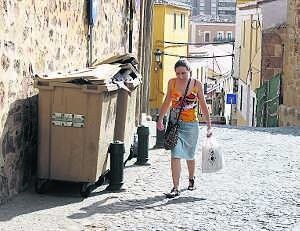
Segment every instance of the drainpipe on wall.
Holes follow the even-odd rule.
[[[250,110],[251,112],[250,105],[251,96],[252,84],[252,62],[255,60],[252,60],[252,48],[253,30],[252,26],[253,20],[253,16],[251,13],[250,18],[250,36],[249,53],[249,70],[247,74],[247,97],[246,106],[247,104],[246,111],[246,119],[249,127],[250,123]],[[248,83],[248,75],[250,75],[249,82],[251,83]]]
[[[283,104],[283,76],[284,72],[283,74],[284,62],[285,50],[285,46],[283,42],[282,45],[282,66],[281,70],[280,89],[279,104]]]
[[[93,35],[92,37],[93,31],[93,27],[94,26],[90,25],[88,27],[88,57],[87,66],[89,66],[89,68],[92,64],[92,53],[93,39]]]
[[[231,79],[233,84],[232,85],[232,93],[234,93],[234,75],[233,77],[234,71],[234,55],[235,49],[234,51],[235,46],[235,42],[233,42],[232,45],[232,58],[231,73]],[[233,121],[232,123],[233,117],[233,106],[231,102],[230,117],[230,125],[233,125]],[[230,88],[229,91],[230,93]],[[224,103],[225,105],[225,102]],[[224,110],[225,112],[225,109]],[[236,110],[235,111],[236,113]]]
[[[93,54],[93,27],[96,21],[97,16],[98,12],[98,5],[99,0],[87,0],[87,6],[88,30],[88,34],[87,38],[88,42],[88,57],[87,66],[91,66],[93,61],[92,58],[93,60],[92,52]]]
[[[255,60],[252,60],[252,45],[253,33],[252,29],[253,30],[252,26],[253,20],[253,16],[251,13],[250,20],[250,40],[249,55],[249,71],[248,75],[250,72],[250,86],[252,83],[252,62]]]
[[[133,40],[132,42],[133,34],[133,9],[134,5],[133,4],[133,0],[130,0],[130,4],[129,9],[130,7],[129,11],[130,9],[129,22],[129,53],[132,53],[132,48]]]
[[[262,31],[261,42],[261,55],[262,53],[261,58],[261,63],[260,61],[261,71],[260,77],[259,81],[260,79],[259,83],[259,87],[261,87],[263,83],[263,75],[264,71],[263,73],[263,68],[265,68],[263,64],[263,62],[265,58],[264,51],[264,47],[262,45],[265,43],[264,38],[264,34]]]

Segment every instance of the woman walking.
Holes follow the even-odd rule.
[[[159,117],[157,123],[157,127],[160,131],[164,129],[163,118],[170,108],[171,107],[169,119],[173,120],[176,119],[182,105],[182,110],[179,119],[178,141],[175,147],[171,151],[171,168],[173,183],[173,187],[170,193],[166,194],[167,198],[172,198],[179,195],[179,182],[181,170],[181,159],[185,159],[188,167],[189,179],[188,190],[195,190],[195,153],[197,150],[197,144],[199,133],[199,125],[197,113],[197,106],[199,101],[201,110],[204,115],[207,122],[207,136],[211,136],[211,124],[208,110],[204,96],[202,85],[198,80],[191,78],[191,69],[188,61],[184,59],[181,59],[176,62],[175,67],[176,78],[170,79],[168,83],[168,88],[166,97],[161,107]],[[187,92],[184,98],[185,91]]]

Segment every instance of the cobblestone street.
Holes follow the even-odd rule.
[[[79,188],[78,184],[56,183],[50,191],[43,195],[36,194],[33,189],[23,193],[0,207],[0,230],[101,230],[210,230],[227,231],[240,230],[300,230],[300,186],[299,182],[300,170],[300,128],[242,128],[216,127],[213,132],[222,146],[226,167],[221,171],[214,174],[201,174],[200,163],[201,155],[197,157],[198,162],[196,183],[197,189],[191,192],[186,190],[188,182],[186,166],[184,162],[181,180],[181,196],[174,199],[165,199],[164,192],[168,192],[171,187],[171,176],[169,168],[169,153],[161,149],[149,150],[149,160],[150,166],[133,166],[135,159],[128,162],[125,171],[125,178],[124,191],[117,193],[111,193],[103,192],[106,186],[102,186],[93,192],[89,198],[83,200],[79,195]],[[201,134],[204,135],[204,129],[201,127]]]

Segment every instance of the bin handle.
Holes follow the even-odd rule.
[[[86,85],[86,89],[91,89],[96,90],[99,88],[95,85]]]
[[[48,90],[46,89],[50,90],[54,89],[53,85],[49,85],[51,84],[47,81],[43,81],[37,80],[35,82],[35,87],[40,89],[44,89]]]
[[[85,92],[90,93],[99,93],[100,92],[98,86],[96,85],[83,85],[85,86],[81,89]]]

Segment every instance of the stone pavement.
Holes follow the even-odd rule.
[[[214,134],[222,146],[226,164],[225,168],[220,172],[212,174],[201,174],[199,162],[197,169],[197,189],[191,192],[186,190],[188,182],[186,165],[183,165],[183,173],[181,179],[181,187],[182,191],[180,197],[173,199],[165,199],[163,193],[169,191],[171,187],[171,177],[169,167],[169,153],[161,149],[149,150],[150,166],[134,166],[134,160],[127,163],[128,167],[125,170],[125,180],[124,191],[117,193],[110,193],[103,191],[106,186],[102,186],[93,192],[89,198],[83,199],[78,195],[79,188],[78,184],[64,183],[55,183],[48,193],[41,195],[36,194],[32,189],[19,195],[6,204],[0,207],[0,231],[16,230],[106,230],[215,230],[219,231],[248,230],[300,230],[300,186],[299,182],[300,170],[300,128],[244,128],[214,127]],[[204,135],[203,127],[200,134]],[[197,160],[201,159],[199,154]]]

